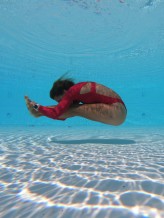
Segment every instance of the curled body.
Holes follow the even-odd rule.
[[[39,105],[38,110],[39,116],[43,115],[53,119],[64,120],[76,116],[80,116],[94,121],[101,122],[106,124],[115,125],[119,125],[123,123],[126,119],[127,111],[126,107],[122,99],[116,92],[109,88],[101,84],[94,82],[80,82],[82,83],[73,84],[69,89],[63,89],[63,93],[59,95],[53,95],[53,99],[59,103],[57,105],[49,106],[45,106]]]

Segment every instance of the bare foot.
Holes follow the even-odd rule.
[[[30,103],[35,103],[31,101],[28,97],[28,96],[23,97],[25,98],[26,105],[31,115],[37,118],[38,117],[42,116],[42,114],[38,111],[37,111],[34,109],[32,104]]]

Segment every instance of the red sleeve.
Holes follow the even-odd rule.
[[[45,106],[41,106],[40,104],[38,111],[42,113],[43,115],[53,119],[58,119],[58,117],[62,115],[69,107],[73,102],[74,98],[73,92],[69,91],[67,91],[67,92],[64,96],[60,102],[57,106],[54,106],[54,108],[49,108]]]

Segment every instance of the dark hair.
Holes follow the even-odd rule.
[[[66,90],[67,90],[74,85],[76,84],[74,83],[73,79],[69,78],[68,79],[64,79],[63,76],[61,77],[56,81],[54,82],[52,87],[50,91],[50,98],[54,99],[55,96],[59,96],[63,94],[65,89]]]

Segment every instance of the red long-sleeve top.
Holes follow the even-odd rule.
[[[83,86],[89,82],[82,82],[74,85],[67,91],[58,105],[51,108],[44,106],[39,105],[39,107],[38,111],[42,113],[43,115],[53,119],[64,120],[59,118],[62,114],[68,110],[71,104],[73,104],[73,102],[80,102],[85,104],[100,103],[110,104],[118,102],[122,103],[124,106],[124,102],[120,99],[118,98],[114,98],[107,96],[106,96],[96,93],[96,83],[94,82],[90,82],[91,84],[91,88],[90,92],[84,94],[80,94],[80,91]]]

